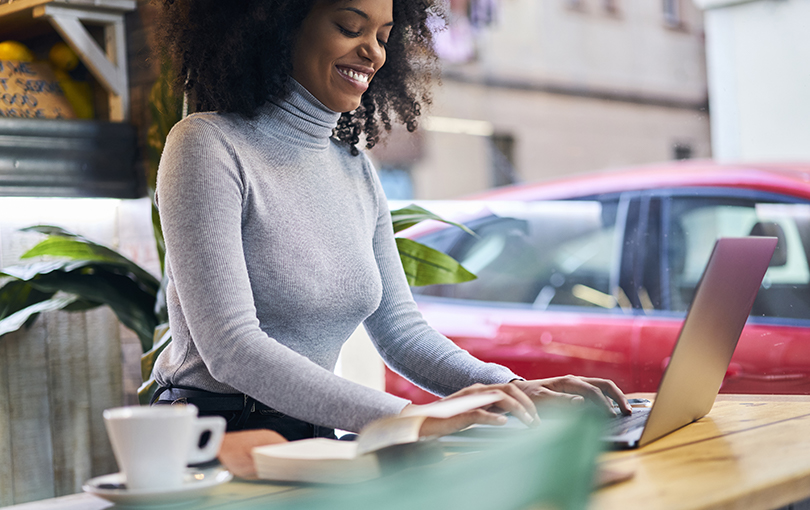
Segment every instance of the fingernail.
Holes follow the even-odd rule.
[[[508,420],[508,419],[506,416],[500,415],[497,418],[497,422],[501,424],[506,424]]]
[[[527,423],[531,423],[535,421],[535,419],[527,412],[525,412],[524,415],[524,421]]]
[[[572,398],[572,402],[574,402],[580,404],[584,402],[584,398],[581,396],[576,396]]]

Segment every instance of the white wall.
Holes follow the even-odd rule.
[[[810,0],[761,0],[751,1],[695,0],[696,4],[705,8],[705,22],[713,153],[716,159],[727,161],[785,161],[810,159]]]
[[[696,110],[637,104],[527,91],[520,91],[447,81],[435,90],[434,105],[428,113],[446,117],[489,121],[497,132],[511,133],[515,139],[515,166],[518,179],[522,182],[530,182],[619,166],[671,160],[675,143],[692,146],[694,158],[711,157],[708,114]],[[428,132],[424,138],[424,158],[411,168],[417,199],[442,199],[459,197],[485,190],[492,186],[487,138],[464,134]]]
[[[618,10],[614,13],[605,12],[603,0],[583,0],[581,9],[570,9],[565,0],[502,0],[499,20],[484,32],[479,52],[481,66],[487,73],[543,80],[585,88],[615,90],[675,99],[702,101],[706,94],[705,66],[703,57],[701,12],[688,2],[681,2],[681,24],[675,28],[664,24],[660,0],[623,0],[616,3]]]

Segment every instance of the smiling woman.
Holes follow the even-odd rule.
[[[386,46],[393,28],[392,11],[392,0],[368,1],[359,0],[348,5],[342,2],[318,2],[301,25],[292,56],[292,77],[306,88],[325,105],[335,111],[342,112],[354,110],[360,105],[362,95],[367,91],[375,73],[386,63]]]
[[[158,357],[154,369],[157,403],[189,402],[198,406],[202,415],[216,414],[228,419],[228,430],[271,429],[290,440],[317,436],[334,437],[333,427],[356,432],[376,418],[418,411],[409,401],[344,380],[333,373],[341,347],[361,322],[387,364],[411,381],[442,397],[494,391],[500,398],[496,404],[445,419],[428,418],[421,427],[424,436],[450,432],[474,423],[503,423],[499,412],[510,412],[530,425],[537,419],[532,399],[593,400],[608,409],[607,393],[630,411],[622,394],[609,380],[568,378],[526,382],[502,366],[480,362],[428,326],[415,306],[399,257],[387,202],[371,161],[356,147],[362,132],[370,149],[395,118],[414,130],[421,106],[428,101],[429,68],[435,58],[426,19],[435,11],[428,0],[246,0],[236,3],[217,0],[165,0],[163,39],[196,113],[179,122],[168,136],[159,168],[156,193],[166,245],[167,302],[173,341]]]
[[[164,0],[166,15],[162,17],[160,30],[163,50],[173,58],[179,79],[177,86],[188,93],[192,110],[233,112],[252,117],[268,98],[285,96],[289,92],[291,76],[332,110],[341,113],[335,135],[350,144],[355,156],[361,133],[365,133],[366,148],[372,148],[391,127],[392,114],[414,132],[423,105],[430,104],[429,87],[436,61],[428,19],[441,14],[432,0],[391,1],[363,0],[285,0],[270,2],[263,0],[243,0],[237,3],[206,0],[191,2],[180,0]],[[347,91],[335,87],[342,77],[346,78]]]

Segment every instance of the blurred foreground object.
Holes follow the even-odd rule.
[[[275,508],[287,510],[358,509],[410,510],[415,509],[515,510],[540,507],[561,510],[585,509],[588,502],[594,476],[595,460],[599,450],[599,439],[602,423],[587,411],[576,413],[569,413],[546,419],[536,429],[526,429],[504,443],[479,452],[453,455],[438,463],[405,469],[365,483],[325,488],[316,492],[310,497],[289,501],[277,501]],[[252,508],[248,503],[239,508]]]

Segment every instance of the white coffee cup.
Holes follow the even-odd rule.
[[[172,489],[182,486],[184,473],[188,464],[210,461],[216,457],[226,429],[226,420],[219,416],[197,417],[198,409],[192,405],[161,405],[148,407],[143,406],[122,407],[105,410],[103,414],[107,431],[119,468],[126,477],[126,485],[129,490],[146,489]],[[207,431],[211,435],[203,447],[198,446],[202,437]]]

